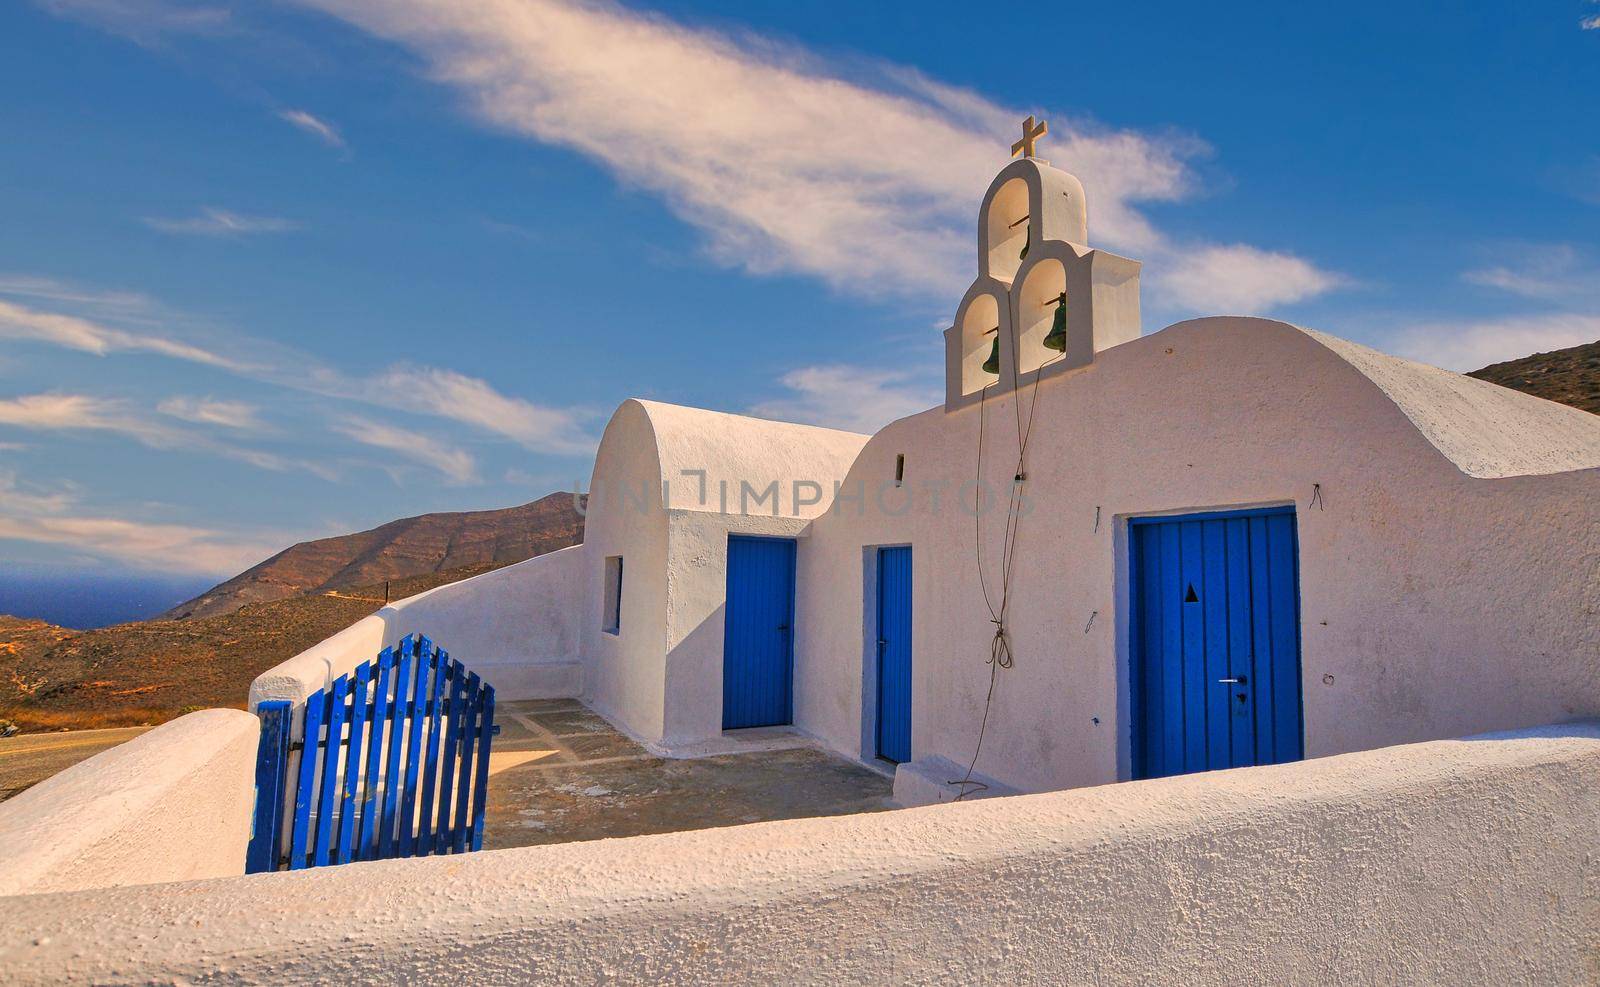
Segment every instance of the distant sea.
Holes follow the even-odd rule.
[[[31,566],[15,566],[0,559],[0,614],[37,619],[75,629],[89,629],[125,622],[152,618],[213,586],[218,581],[213,578],[130,572],[75,571]]]

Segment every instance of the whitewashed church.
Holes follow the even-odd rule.
[[[378,636],[357,626],[257,680],[252,698],[302,697],[400,635],[422,628],[512,699],[575,695],[650,748],[672,754],[715,750],[775,728],[801,733],[842,754],[893,772],[899,803],[1054,789],[1283,761],[1600,715],[1600,417],[1274,320],[1215,316],[1142,333],[1138,262],[1088,246],[1088,203],[1079,180],[1032,155],[1037,129],[1030,126],[981,202],[974,278],[945,333],[946,401],[869,436],[631,399],[616,410],[597,450],[584,544],[428,593],[381,612]]]
[[[976,274],[945,333],[946,400],[869,436],[630,399],[614,412],[595,457],[584,542],[386,606],[255,679],[249,707],[183,715],[0,803],[1,895],[0,979],[21,983],[427,981],[803,982],[979,982],[1591,982],[1599,930],[1593,850],[1600,791],[1600,417],[1270,319],[1210,317],[1142,333],[1137,262],[1090,248],[1083,186],[1033,155],[1031,124],[978,211]],[[577,698],[658,754],[684,756],[813,744],[893,777],[893,802],[914,807],[481,852],[497,699]],[[556,751],[511,752],[512,766]]]

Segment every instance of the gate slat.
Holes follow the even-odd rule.
[[[345,754],[339,825],[334,856],[337,863],[350,863],[356,835],[362,776],[361,754],[367,722],[366,696],[371,674],[371,662],[365,662],[356,668],[351,696],[351,708]],[[338,752],[331,752],[336,760]]]
[[[291,825],[290,869],[304,869],[307,865],[307,840],[311,807],[317,770],[320,761],[319,746],[326,709],[330,700],[329,694],[324,691],[308,698],[307,702],[294,810]]]
[[[460,723],[463,704],[464,682],[463,667],[452,659],[450,664],[451,672],[451,682],[445,727],[444,749],[441,759],[439,803],[436,823],[433,835],[433,853],[443,853],[449,850],[453,822],[452,809],[452,800],[457,752],[460,739]]]
[[[493,687],[485,684],[482,695],[483,712],[480,718],[480,730],[473,800],[473,819],[470,850],[481,850],[486,802],[486,791],[489,768],[490,747],[493,730],[495,691]]]
[[[385,648],[378,656],[378,673],[374,689],[364,781],[365,786],[358,835],[353,860],[374,859],[377,818],[380,807],[379,797],[382,787],[379,783],[385,744],[385,731],[389,718],[389,694],[394,657],[393,649]]]
[[[405,769],[405,786],[396,839],[396,854],[403,857],[414,855],[415,833],[418,828],[417,813],[419,775],[423,736],[425,730],[427,698],[429,694],[431,663],[425,638],[418,636],[413,643],[416,657],[412,701],[408,711],[408,724],[407,759]]]
[[[408,705],[411,701],[413,658],[413,642],[409,637],[401,641],[399,663],[395,678],[395,692],[391,713],[393,723],[390,731],[388,761],[386,768],[382,818],[376,852],[379,858],[390,857],[394,848],[402,762],[405,749],[404,744],[405,726],[411,719]]]
[[[323,866],[329,863],[330,846],[334,832],[334,818],[338,780],[338,752],[342,743],[346,704],[349,688],[349,676],[341,675],[333,684],[328,711],[326,744],[320,748],[307,747],[304,753],[316,758],[323,766],[313,856],[313,866]]]
[[[246,873],[258,873],[276,869],[285,796],[292,707],[288,701],[273,700],[260,702],[257,709],[261,730],[258,747],[255,781],[256,798],[250,840],[247,848]]]
[[[450,849],[456,853],[464,852],[467,844],[470,804],[470,786],[473,776],[473,755],[478,726],[476,720],[481,708],[480,695],[480,677],[475,673],[469,673],[462,708],[460,737],[461,741],[461,752],[456,791],[455,819],[452,826]]]
[[[438,778],[438,764],[440,741],[440,723],[445,700],[444,685],[448,677],[449,664],[444,651],[429,647],[430,656],[429,661],[434,671],[427,713],[427,733],[424,778],[421,791],[421,811],[417,828],[417,835],[411,846],[409,855],[426,855],[431,851],[433,844],[435,798]],[[425,646],[429,643],[424,637]]]

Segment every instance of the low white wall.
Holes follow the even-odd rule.
[[[259,676],[251,685],[249,700],[252,711],[264,700],[287,700],[297,704],[408,634],[421,632],[491,684],[501,700],[577,696],[582,690],[582,670],[577,622],[583,607],[585,546],[579,544],[397,601]]]
[[[865,815],[779,822],[677,834],[392,861],[153,888],[49,896],[22,908],[1,899],[0,957],[12,982],[165,980],[549,983],[628,982],[1296,982],[1593,982],[1600,921],[1595,895],[1600,817],[1600,727],[1588,724],[1355,753],[1291,764]]]
[[[258,718],[238,710],[212,709],[188,714],[65,770],[0,805],[0,844],[5,858],[0,870],[0,894],[11,895],[154,883],[243,874],[254,799],[253,769],[260,731]],[[33,906],[14,903],[2,910],[9,920]]]

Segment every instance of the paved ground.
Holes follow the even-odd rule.
[[[655,757],[574,700],[499,703],[496,718],[502,729],[493,749],[484,843],[486,848],[566,842],[717,827],[759,821],[887,810],[892,786],[889,776],[805,745],[799,738],[776,731],[748,731],[729,735],[728,747],[756,749],[686,760]],[[0,801],[150,728],[140,727],[31,734],[0,739]]]
[[[49,733],[27,734],[0,739],[0,802],[87,758],[126,741],[146,731],[149,727],[134,727]]]
[[[810,747],[755,751],[684,760],[657,758],[612,728],[605,720],[571,699],[497,704],[496,717],[502,731],[493,746],[484,848],[556,843],[726,826],[749,822],[887,810],[892,784],[888,776]]]

